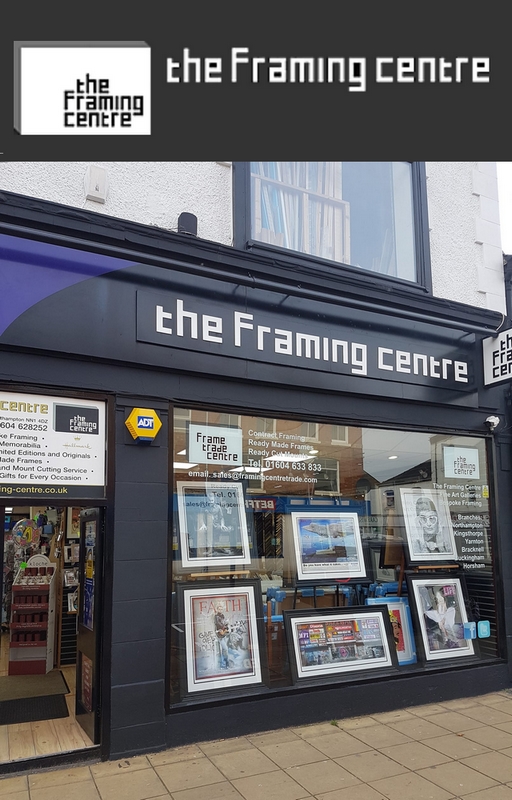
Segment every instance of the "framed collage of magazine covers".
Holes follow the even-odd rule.
[[[283,612],[293,682],[338,680],[344,675],[350,676],[356,672],[392,669],[398,666],[397,658],[387,606],[381,605],[371,608],[362,606],[287,611]]]

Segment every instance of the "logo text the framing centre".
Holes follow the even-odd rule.
[[[108,78],[96,78],[87,73],[83,79],[76,79],[75,88],[64,90],[64,127],[69,128],[88,128],[92,127],[103,128],[126,128],[132,126],[133,118],[142,116],[144,112],[144,95],[116,94],[110,92],[110,82]]]

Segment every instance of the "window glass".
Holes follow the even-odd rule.
[[[382,274],[412,281],[416,280],[411,166],[410,162],[251,162],[251,189],[252,239]]]
[[[464,621],[489,623],[489,634],[480,637],[473,658],[488,659],[498,656],[493,554],[489,505],[490,497],[485,439],[476,437],[392,430],[181,409],[176,409],[174,440],[174,494],[172,579],[173,607],[171,674],[172,703],[184,701],[183,673],[193,656],[190,623],[176,599],[181,587],[199,585],[205,597],[230,576],[256,581],[261,594],[265,652],[269,670],[266,686],[287,686],[293,683],[282,614],[284,610],[341,607],[366,604],[390,591],[395,596],[402,576],[402,595],[410,605],[413,638],[419,649],[431,647],[430,660],[444,659],[451,648],[461,648]],[[461,618],[461,606],[450,612],[447,626],[440,623],[437,584],[418,587],[412,593],[403,569],[416,576],[432,574],[443,583],[448,609],[457,599],[451,576],[460,578],[463,590],[466,619]],[[203,669],[228,669],[237,656],[210,636],[209,665]],[[420,658],[400,666],[404,671],[433,665]],[[207,638],[208,621],[202,617],[202,638]],[[236,680],[228,690],[238,692]]]

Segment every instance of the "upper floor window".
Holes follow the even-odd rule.
[[[423,165],[409,162],[245,162],[235,166],[235,190],[246,200],[241,205],[235,198],[235,245],[269,245],[309,256],[313,259],[333,262],[384,276],[425,285],[427,272],[424,261],[425,203]],[[245,215],[245,223],[240,220],[240,215]]]

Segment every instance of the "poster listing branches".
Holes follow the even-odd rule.
[[[489,499],[489,488],[486,482],[486,472],[484,443],[481,439],[478,447],[460,447],[451,445],[442,447],[442,460],[433,459],[436,468],[435,477],[431,486],[400,487],[400,495],[410,562],[427,563],[459,562],[464,570],[487,569],[491,564]]]
[[[482,440],[480,447],[443,446],[444,479],[433,483],[434,489],[441,489],[446,493],[457,554],[457,559],[465,570],[485,569],[491,562],[491,555],[489,543],[490,531],[489,498],[489,488],[486,477],[485,454]]]

